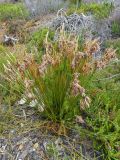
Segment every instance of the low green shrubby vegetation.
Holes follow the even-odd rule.
[[[30,39],[28,43],[28,49],[32,50],[32,48],[36,47],[39,52],[43,52],[44,48],[44,41],[47,33],[49,30],[49,40],[53,40],[54,36],[54,31],[52,31],[47,28],[42,28],[44,29],[40,29],[32,34]]]
[[[112,22],[112,27],[111,28],[113,36],[119,37],[120,35],[120,23],[116,22]]]
[[[119,58],[120,56],[120,38],[115,39],[107,40],[105,43],[105,47],[109,47],[112,46],[115,50],[116,48],[116,51],[118,55]]]
[[[12,20],[17,19],[26,19],[28,16],[29,15],[27,10],[26,9],[23,5],[22,3],[11,4],[9,3],[3,3],[5,4],[0,4],[0,20],[2,21],[9,20],[14,19]]]
[[[120,143],[120,135],[119,137],[120,131],[120,119],[119,115],[120,109],[120,84],[119,82],[120,78],[114,80],[109,78],[107,79],[103,79],[99,81],[99,80],[93,83],[93,88],[95,88],[91,90],[92,102],[90,108],[86,109],[86,113],[85,120],[84,118],[87,127],[84,129],[80,127],[77,127],[80,133],[83,133],[83,136],[86,136],[93,140],[95,149],[99,150],[100,151],[103,158],[104,159],[119,159],[120,155],[119,149]],[[102,78],[99,74],[95,75],[100,79]],[[105,74],[104,72],[102,75]]]
[[[16,81],[14,81],[15,76],[14,78],[15,72],[17,70],[11,71],[11,67],[9,68],[9,72],[7,77],[8,77],[6,80],[5,75],[4,73],[8,71],[6,67],[6,65],[7,65],[11,66],[10,65],[12,62],[12,67],[14,67],[15,68],[17,64],[17,57],[20,60],[23,56],[25,52],[24,48],[22,49],[23,45],[22,47],[18,45],[18,47],[16,44],[16,48],[14,50],[10,51],[11,48],[6,46],[0,45],[0,104],[3,103],[9,106],[12,106],[16,101],[17,100],[19,99],[22,92],[21,90],[22,86]],[[9,79],[13,78],[14,83]],[[11,74],[11,75],[9,74],[10,72]],[[13,75],[13,77],[10,76]]]
[[[19,43],[24,44],[28,42],[30,36],[30,32],[28,31],[27,30],[25,27],[26,20],[24,20],[18,19],[20,20],[15,19],[17,20],[12,20],[8,22],[7,23],[7,27],[6,34],[9,35],[14,35],[14,37],[16,37],[19,41]]]
[[[3,69],[3,65],[7,59],[5,55],[6,55],[6,52],[8,52],[6,48],[2,45],[0,45],[0,73]]]
[[[105,3],[98,4],[100,3],[94,3],[86,4],[81,2],[80,5],[71,4],[71,5],[68,10],[68,14],[71,14],[75,12],[78,13],[82,13],[86,14],[90,13],[94,15],[97,19],[102,19],[107,18],[110,14],[111,10],[112,12],[113,6],[113,5],[109,3],[105,2]]]
[[[82,0],[70,0],[70,3],[75,5],[78,6],[84,1]]]

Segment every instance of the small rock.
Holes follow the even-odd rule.
[[[76,116],[76,122],[81,124],[85,124],[85,122],[83,118],[81,117],[83,116]]]
[[[37,104],[38,103],[37,100],[32,100],[29,105],[31,107],[35,107]]]
[[[19,102],[18,100],[18,105],[22,105],[26,103],[26,99],[24,98],[22,98]]]
[[[22,123],[20,125],[22,129],[24,126],[24,124]]]
[[[4,34],[4,39],[3,44],[9,46],[14,46],[16,42],[17,44],[18,40],[17,38],[16,40],[16,38],[5,35]]]
[[[39,145],[38,143],[35,143],[33,147],[36,149],[38,149]]]
[[[19,150],[22,150],[23,149],[23,145],[22,144],[19,146]]]

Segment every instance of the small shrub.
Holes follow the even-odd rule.
[[[2,21],[14,19],[26,19],[28,16],[28,12],[24,6],[22,5],[24,4],[19,3],[13,4],[7,3],[3,3],[5,4],[0,4],[0,20]]]
[[[29,39],[30,34],[25,27],[25,22],[27,21],[23,20],[13,20],[15,21],[11,21],[7,22],[7,32],[6,30],[7,33],[5,34],[10,35],[14,35],[14,37],[18,38],[20,44],[21,43],[27,43]]]
[[[7,49],[2,45],[0,45],[0,73],[3,69],[3,62],[4,64],[7,60],[6,55]]]
[[[119,37],[120,35],[120,24],[116,22],[113,22],[112,25],[111,29],[112,31],[113,36],[115,36]]]
[[[48,30],[50,29],[44,28],[42,29],[41,29],[37,31],[34,33],[33,34],[31,37],[31,38],[28,44],[28,48],[31,50],[33,46],[37,48],[38,51],[43,51],[44,50],[44,46],[43,48],[44,44],[43,46],[44,40],[45,39],[47,32],[49,31],[49,35],[49,40],[53,40],[54,36],[54,32],[52,31],[50,31]]]
[[[87,136],[84,138],[90,138],[94,145],[94,149],[100,152],[101,158],[106,160],[111,159],[109,160],[114,159],[119,160],[120,154],[119,150],[120,140],[120,136],[118,136],[120,133],[120,124],[119,122],[120,120],[119,116],[120,108],[120,65],[119,60],[117,61],[113,61],[111,65],[107,65],[105,69],[94,73],[92,82],[89,82],[91,83],[86,85],[89,86],[89,90],[91,97],[92,101],[89,108],[86,108],[85,112],[81,113],[81,115],[83,118],[85,122],[86,127],[81,127],[79,126],[77,127],[80,133],[80,135]]]
[[[1,45],[0,48],[0,98],[3,104],[11,105],[12,106],[17,100],[21,95],[22,93],[23,87],[14,79],[17,72],[16,71],[16,66],[17,60],[18,58],[20,62],[24,55],[25,57],[25,49],[24,47],[20,45],[16,45],[14,49],[7,47],[5,47]],[[9,67],[9,68],[7,71],[6,65],[10,66]],[[11,68],[14,68],[14,70],[11,70]],[[7,74],[8,70],[10,72]],[[12,64],[12,66],[9,65]],[[20,81],[20,76],[19,79]]]
[[[119,160],[120,156],[119,148],[120,144],[120,136],[119,138],[120,130],[120,116],[119,118],[120,111],[119,107],[120,101],[120,91],[119,93],[120,86],[115,89],[117,89],[116,91],[114,90],[115,88],[110,85],[110,88],[106,90],[104,84],[102,88],[102,82],[99,87],[101,88],[96,88],[96,93],[94,92],[92,99],[93,100],[90,108],[86,109],[86,123],[89,129],[90,128],[92,129],[88,130],[90,129],[83,130],[83,134],[86,135],[93,141],[95,149],[101,152],[102,157],[106,160],[110,159],[114,159]],[[83,129],[81,129],[80,134],[82,130]]]
[[[66,6],[66,0],[43,0],[45,1],[41,0],[34,0],[36,1],[30,0],[32,1],[24,1],[26,6],[33,17],[34,16],[47,14],[53,12],[54,12],[60,8],[63,8],[61,7]]]
[[[83,13],[85,14],[90,13],[94,15],[97,19],[102,19],[107,18],[110,14],[112,10],[113,7],[112,4],[108,3],[104,3],[100,4],[96,3],[87,4],[81,3],[81,4],[77,9],[75,5],[71,5],[71,6],[68,10],[68,14],[71,14],[75,12],[79,14],[79,13]]]
[[[105,47],[110,47],[111,46],[115,49],[117,49],[116,52],[118,55],[119,58],[120,56],[120,39],[118,38],[119,39],[114,39],[106,41],[105,43]]]
[[[83,0],[70,0],[71,3],[75,5],[77,6],[75,7],[79,7],[81,5],[82,1]]]

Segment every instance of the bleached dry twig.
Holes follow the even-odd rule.
[[[116,77],[120,76],[120,73],[113,75],[109,77],[96,80],[93,81],[95,82],[107,80],[109,80]]]

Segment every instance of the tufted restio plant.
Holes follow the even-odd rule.
[[[19,81],[17,76],[21,77],[20,82],[24,87],[24,95],[26,99],[30,101],[34,101],[38,110],[42,114],[47,118],[51,120],[56,122],[67,121],[71,120],[87,107],[90,107],[91,99],[88,90],[82,84],[81,78],[84,82],[84,77],[91,75],[99,69],[104,68],[112,59],[116,58],[115,51],[111,48],[106,50],[102,57],[99,59],[94,59],[94,54],[100,50],[100,44],[98,39],[92,40],[93,41],[88,41],[83,44],[82,50],[79,50],[78,43],[78,38],[74,35],[69,35],[65,33],[63,27],[60,32],[59,38],[57,42],[52,42],[48,40],[49,33],[47,34],[45,39],[44,44],[45,51],[41,58],[36,60],[35,54],[29,54],[24,57],[21,63],[17,62],[16,68],[16,76],[11,76],[15,78]],[[6,65],[5,68],[6,72],[10,73],[9,66]],[[12,81],[16,80],[12,78]],[[11,74],[6,74],[9,75]],[[10,79],[10,75],[9,78]]]

